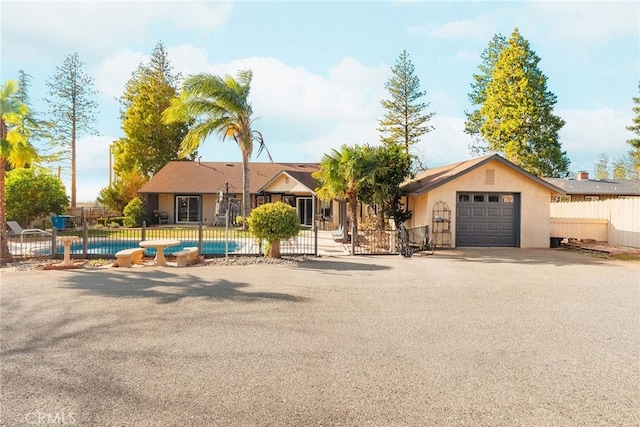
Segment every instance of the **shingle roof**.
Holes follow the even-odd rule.
[[[242,162],[208,162],[186,161],[171,161],[160,170],[140,189],[138,193],[150,193],[213,194],[225,189],[225,184],[229,183],[229,192],[238,194],[242,193]],[[251,162],[249,166],[249,173],[250,193],[257,193],[261,187],[279,173],[285,171],[313,190],[315,186],[310,174],[319,169],[318,163],[279,163]]]
[[[640,196],[640,180],[595,180],[587,179],[583,180],[575,179],[549,178],[543,178],[548,182],[564,190],[569,195],[573,194],[578,195],[594,195],[603,194],[611,195]]]
[[[418,194],[422,194],[440,186],[491,161],[498,161],[520,173],[526,177],[555,192],[565,194],[562,189],[530,173],[509,161],[496,154],[492,154],[465,161],[426,170],[413,179],[402,184],[403,190],[408,193]]]

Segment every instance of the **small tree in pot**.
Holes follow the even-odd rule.
[[[247,220],[250,233],[256,238],[267,241],[265,248],[265,256],[276,258],[280,258],[280,241],[288,239],[297,235],[300,229],[300,225],[296,209],[289,205],[282,202],[268,203],[253,210]]]

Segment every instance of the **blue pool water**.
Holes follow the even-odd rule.
[[[120,250],[132,248],[139,248],[138,241],[88,241],[88,254],[109,255],[113,255]],[[211,241],[203,240],[203,254],[225,254],[225,241]],[[164,253],[169,256],[174,252],[179,251],[187,247],[198,247],[198,241],[182,241],[180,245],[165,248]],[[71,254],[83,254],[82,242],[76,242],[71,245]],[[242,247],[242,244],[234,241],[228,241],[228,251],[231,253]],[[153,248],[146,248],[145,255],[154,256],[157,251]],[[58,253],[62,253],[62,248],[58,248]]]

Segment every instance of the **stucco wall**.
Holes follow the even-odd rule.
[[[214,221],[215,215],[216,200],[219,199],[217,195],[210,194],[206,194],[201,197],[202,207],[202,211],[201,215],[203,225],[212,225]]]
[[[175,223],[174,194],[160,194],[158,200],[158,210],[161,211],[167,212],[169,216],[169,223]]]
[[[549,236],[550,230],[550,222],[549,207],[551,194],[550,190],[497,161],[492,161],[466,174],[427,193],[417,197],[411,197],[409,204],[413,214],[410,226],[414,227],[428,225],[432,230],[432,212],[434,204],[438,202],[445,202],[452,211],[451,231],[452,235],[452,247],[455,247],[457,192],[497,192],[520,193],[520,248],[548,248],[550,244]],[[486,172],[489,168],[495,170],[494,184],[486,184]]]

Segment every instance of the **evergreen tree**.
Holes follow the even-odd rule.
[[[596,179],[608,179],[610,176],[610,160],[608,155],[604,153],[601,153],[596,162],[594,170],[595,174],[594,174]]]
[[[501,153],[509,160],[535,175],[553,177],[567,176],[569,160],[561,149],[558,133],[565,123],[561,118],[553,114],[553,108],[557,102],[555,95],[547,89],[547,78],[538,67],[540,59],[530,48],[529,44],[516,29],[500,52],[486,87],[484,100],[470,122],[467,132],[472,134],[477,128],[478,134],[486,143],[480,150]]]
[[[170,161],[179,159],[180,145],[188,130],[188,124],[183,121],[167,124],[163,122],[162,114],[178,96],[178,86],[179,75],[173,73],[167,54],[161,42],[156,45],[147,64],[141,64],[127,83],[120,101],[123,108],[120,113],[125,136],[114,142],[114,169],[117,177],[123,177],[126,172],[138,171],[148,179]],[[190,153],[190,158],[195,158],[196,153]]]
[[[381,101],[381,105],[385,108],[386,112],[382,120],[380,120],[378,130],[381,134],[381,141],[386,145],[399,144],[412,159],[422,163],[416,154],[411,152],[411,148],[415,146],[423,135],[434,129],[428,123],[435,113],[425,112],[431,103],[420,102],[420,99],[425,96],[426,92],[420,90],[420,81],[415,72],[415,68],[406,50],[403,50],[392,69],[392,77],[384,84],[389,93],[390,99]],[[419,164],[418,168],[424,167]]]
[[[625,128],[629,131],[634,133],[637,137],[627,140],[627,143],[631,145],[632,149],[629,153],[633,161],[632,169],[632,173],[636,178],[637,180],[640,175],[640,96],[632,98],[635,104],[633,111],[636,115],[633,119],[633,124]],[[638,85],[639,93],[640,91],[640,81]]]
[[[50,98],[46,100],[49,104],[49,111],[53,125],[51,129],[53,147],[58,150],[58,160],[69,161],[71,172],[71,207],[76,207],[76,163],[77,141],[82,134],[97,135],[98,133],[92,126],[95,121],[98,105],[92,98],[98,93],[93,86],[94,80],[84,72],[84,64],[80,59],[77,53],[67,55],[64,59],[62,66],[56,68],[56,73],[47,82]]]
[[[17,80],[18,90],[15,95],[16,99],[20,102],[29,107],[29,111],[22,119],[22,127],[24,135],[29,141],[33,145],[40,141],[50,138],[51,123],[40,119],[38,113],[31,106],[31,99],[29,92],[31,85],[32,76],[28,74],[23,70],[19,70]],[[44,162],[53,160],[52,157],[47,155],[42,152],[42,146],[37,146],[40,150],[39,156],[39,160]]]
[[[492,81],[492,76],[499,56],[502,51],[507,45],[507,41],[505,37],[500,34],[496,34],[481,55],[482,63],[478,66],[479,73],[472,76],[474,80],[471,85],[471,93],[468,94],[469,100],[475,109],[470,112],[465,112],[467,119],[465,122],[465,132],[472,136],[474,142],[468,147],[473,155],[481,155],[485,153],[486,149],[486,143],[481,135],[480,130],[484,121],[484,117],[480,113],[480,109],[486,99],[486,92],[488,84]]]

